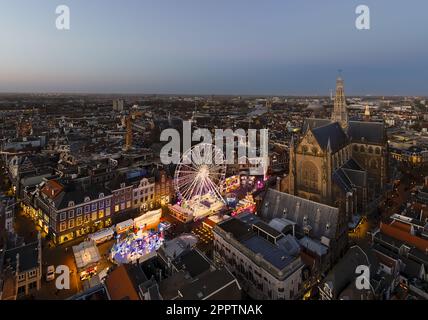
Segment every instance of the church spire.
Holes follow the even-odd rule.
[[[370,121],[371,116],[370,112],[370,108],[369,105],[366,105],[364,115],[364,120],[366,121]]]
[[[336,83],[336,95],[334,101],[334,106],[332,116],[332,121],[339,122],[342,127],[343,128],[347,127],[348,123],[348,116],[346,104],[346,101],[344,93],[344,83],[341,77],[338,77]]]

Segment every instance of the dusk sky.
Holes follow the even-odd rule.
[[[0,0],[0,92],[58,92],[223,94],[327,95],[334,86],[338,69],[343,69],[346,94],[401,95],[428,95],[428,1],[424,0],[232,0],[133,0],[116,1],[102,0],[43,0]],[[67,4],[71,11],[71,31],[60,31],[55,28],[56,5]],[[355,8],[360,4],[368,5],[371,11],[371,30],[357,30],[355,26]]]

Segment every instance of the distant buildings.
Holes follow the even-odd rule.
[[[113,100],[113,107],[112,105],[113,111],[122,112],[124,109],[124,100],[120,99],[117,99]]]

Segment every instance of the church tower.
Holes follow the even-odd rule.
[[[370,112],[370,110],[369,105],[366,105],[364,115],[364,121],[369,122],[371,117]]]
[[[339,77],[336,82],[336,95],[334,101],[334,107],[333,112],[331,117],[332,121],[340,123],[341,127],[345,129],[348,125],[348,115],[346,105],[346,101],[344,93],[344,84],[343,80]]]
[[[289,181],[288,192],[293,195],[297,194],[296,193],[296,153],[296,148],[294,138],[292,134],[289,150],[290,154],[289,165]]]

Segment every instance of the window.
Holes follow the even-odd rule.
[[[22,286],[18,287],[18,295],[22,295],[25,294],[25,286]]]
[[[30,283],[29,286],[29,290],[32,290],[37,288],[37,281],[34,281]]]
[[[84,202],[89,202],[90,200],[90,198],[89,197],[85,197],[84,200]]]
[[[75,205],[74,201],[69,201],[68,206],[69,207],[73,207]]]
[[[92,221],[98,220],[97,219],[97,212],[93,212],[92,215]]]
[[[100,193],[99,195],[99,199],[105,198],[104,197],[104,193]]]
[[[81,217],[77,217],[76,222],[77,226],[81,226],[82,224],[82,217],[80,216]]]
[[[71,228],[69,229],[74,228],[75,223],[74,219],[70,219],[72,220],[69,220],[68,227]]]
[[[115,209],[114,210],[115,212],[119,212],[120,208],[119,205],[115,205]]]
[[[111,204],[111,200],[110,199],[106,199],[106,203],[105,201],[106,206],[110,206]]]
[[[22,275],[21,273],[18,277],[18,281],[22,281],[25,280],[25,276],[26,276],[24,272]]]
[[[104,207],[104,201],[99,202],[99,206],[98,204],[99,208],[99,209],[103,209]]]
[[[65,231],[67,227],[66,226],[66,222],[61,222],[60,225],[60,232],[61,232]]]
[[[88,205],[86,205],[84,209],[84,210],[85,213],[89,213],[90,211],[90,206]]]
[[[98,216],[100,219],[104,217],[104,210],[99,210]]]
[[[111,212],[110,210],[111,210],[109,206],[107,209],[106,207],[106,216],[109,216]]]
[[[92,212],[93,211],[97,210],[97,203],[93,203],[91,207]]]
[[[309,161],[305,161],[307,162],[304,162],[301,168],[302,172],[302,183],[305,188],[312,190],[318,190],[318,175],[319,175],[317,167],[311,162]]]
[[[70,210],[69,213],[69,219],[75,218],[74,217],[74,210]]]
[[[82,207],[80,207],[76,209],[76,214],[77,216],[81,216],[82,214]]]
[[[380,149],[378,146],[375,150],[376,155],[377,154],[380,154]]]
[[[60,215],[60,221],[62,221],[66,220],[66,212],[61,212]]]
[[[361,145],[360,148],[360,152],[365,152],[365,147]]]

